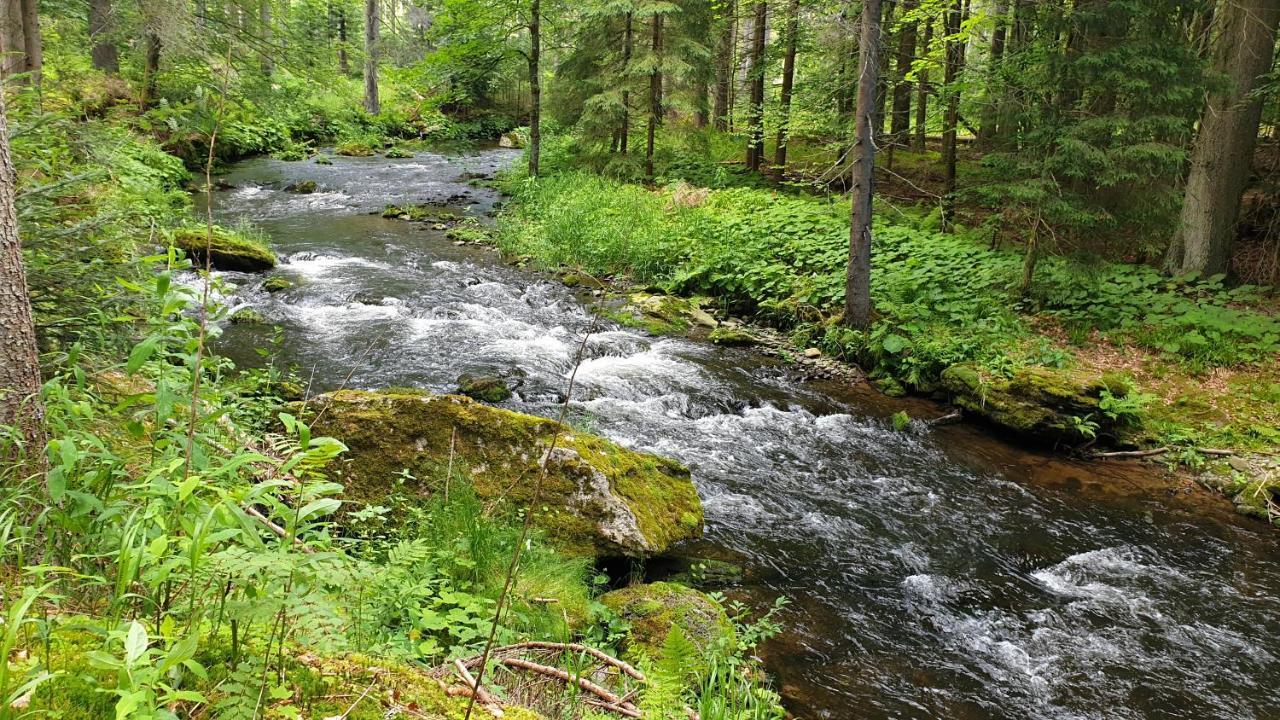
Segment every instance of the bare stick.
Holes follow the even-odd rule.
[[[616,709],[619,713],[632,717],[641,718],[639,711],[623,698],[583,677],[575,677],[566,671],[555,667],[544,665],[519,658],[502,658],[497,661],[502,664],[559,679],[568,684],[576,684],[580,688],[597,696]]]
[[[544,641],[528,641],[496,648],[492,652],[499,653],[524,649],[539,649],[580,652],[588,655],[604,663],[617,668],[629,676],[642,682],[646,680],[644,674],[629,664],[595,648],[576,643],[563,643]]]
[[[472,692],[471,698],[479,700],[493,717],[498,718],[504,717],[504,713],[498,700],[490,693],[478,684],[464,664],[459,660],[455,659],[454,666],[464,682]]]
[[[1144,450],[1122,451],[1099,453],[1092,454],[1092,457],[1098,459],[1113,459],[1142,458],[1156,456],[1167,453],[1169,450],[1168,446],[1159,448]]]

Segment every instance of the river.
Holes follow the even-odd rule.
[[[453,157],[426,153],[407,159],[333,157],[333,165],[253,159],[231,167],[213,205],[220,223],[246,218],[267,231],[282,260],[278,273],[298,282],[294,289],[267,295],[259,277],[229,274],[234,302],[252,305],[281,328],[279,355],[300,368],[314,388],[407,386],[452,392],[461,373],[497,372],[520,379],[511,409],[550,415],[561,396],[580,337],[592,328],[572,405],[575,422],[626,445],[677,458],[689,465],[706,509],[707,537],[691,550],[733,560],[746,567],[745,583],[733,592],[761,607],[780,594],[793,600],[782,618],[787,631],[762,650],[792,712],[799,718],[1230,718],[1280,718],[1280,540],[1265,525],[1233,517],[1215,498],[1133,466],[1077,464],[1011,448],[967,426],[895,433],[887,416],[899,408],[924,417],[939,411],[926,403],[890,401],[863,389],[803,382],[792,368],[744,350],[646,334],[597,321],[573,292],[546,277],[503,264],[491,249],[455,245],[429,225],[379,217],[385,203],[437,202],[480,217],[499,201],[494,191],[466,185],[464,173],[490,174],[516,159],[514,151],[490,150]],[[222,342],[228,353],[250,363],[270,332],[234,325]],[[307,178],[320,184],[312,195],[284,192],[284,185]]]

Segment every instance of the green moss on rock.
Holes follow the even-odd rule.
[[[1086,439],[1077,420],[1095,423],[1099,432],[1115,431],[1114,423],[1100,411],[1099,400],[1104,390],[1118,391],[1119,387],[1109,389],[1108,380],[1045,367],[1027,367],[1018,369],[1008,378],[986,374],[970,363],[950,366],[941,375],[942,385],[955,405],[1002,427],[1025,436],[1055,441],[1077,442]]]
[[[295,284],[287,278],[280,276],[273,276],[265,280],[263,284],[263,289],[269,293],[277,293],[293,288]]]
[[[215,269],[246,272],[262,272],[273,268],[277,262],[276,256],[262,243],[225,228],[215,227],[211,239],[206,229],[198,228],[179,230],[174,234],[173,244],[182,250],[198,264],[205,263],[207,248],[210,263]]]
[[[712,330],[708,337],[714,344],[729,346],[747,346],[756,344],[758,341],[756,337],[750,333],[739,328],[721,326]]]
[[[245,307],[233,313],[229,319],[231,324],[240,325],[259,325],[266,324],[266,319],[258,309]]]
[[[474,376],[464,375],[458,378],[458,392],[473,399],[489,403],[499,403],[511,398],[512,392],[504,379],[491,375]]]
[[[357,502],[381,502],[396,485],[396,477],[406,468],[419,480],[415,491],[430,495],[440,486],[449,461],[452,436],[455,469],[467,473],[478,495],[485,500],[501,500],[513,508],[527,508],[532,501],[541,459],[558,434],[535,520],[554,544],[573,555],[644,556],[662,553],[678,541],[701,535],[703,510],[686,468],[675,461],[625,449],[605,439],[575,431],[551,420],[484,405],[464,397],[347,390],[313,398],[308,409],[318,414],[312,434],[334,436],[351,449],[336,473],[346,487],[345,498]]]
[[[650,584],[642,584],[607,593],[600,598],[601,602],[629,623],[630,627],[625,644],[624,657],[635,660],[645,656],[653,660],[661,659],[665,642],[673,627],[678,627],[696,647],[707,648],[728,645],[732,647],[737,641],[734,627],[723,607],[708,595],[681,584],[670,582],[658,582]]]
[[[361,141],[346,141],[335,146],[334,150],[335,154],[352,157],[366,157],[373,156],[375,152],[374,148],[368,143]]]

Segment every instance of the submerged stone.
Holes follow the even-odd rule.
[[[530,508],[540,472],[539,465],[556,437],[533,520],[558,547],[572,554],[639,557],[661,554],[678,541],[697,537],[702,533],[703,510],[687,469],[673,460],[625,449],[611,442],[546,419],[480,404],[466,397],[345,390],[314,398],[307,407],[316,413],[312,434],[333,436],[350,448],[334,477],[345,485],[344,499],[356,502],[381,502],[393,491],[431,494],[442,489],[452,454],[454,471],[465,474],[482,500],[500,501],[512,509]],[[401,472],[407,468],[417,481],[400,485]]]
[[[173,244],[183,250],[197,265],[204,264],[207,249],[210,263],[214,269],[227,271],[260,272],[273,268],[277,261],[275,255],[263,244],[223,228],[214,228],[211,239],[204,228],[179,230],[174,235]]]

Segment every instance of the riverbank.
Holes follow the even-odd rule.
[[[1072,454],[1129,453],[1190,469],[1206,484],[1232,497],[1242,512],[1277,520],[1273,495],[1280,483],[1273,454],[1280,441],[1280,381],[1275,361],[1280,336],[1274,298],[1253,287],[1225,288],[1221,278],[1171,280],[1140,266],[1095,263],[1085,267],[1067,258],[1045,258],[1029,295],[1018,298],[1021,254],[994,249],[972,232],[940,233],[931,217],[904,213],[878,225],[873,291],[878,315],[868,332],[851,331],[840,325],[848,205],[840,198],[804,196],[765,189],[707,190],[680,184],[654,191],[574,171],[530,181],[516,172],[500,183],[513,199],[499,219],[495,242],[509,256],[538,267],[598,278],[624,288],[706,299],[705,309],[722,321],[763,323],[786,334],[791,346],[782,356],[803,362],[816,352],[864,368],[872,383],[888,394],[913,393],[953,403],[998,429]],[[654,330],[664,323],[642,320]]]

